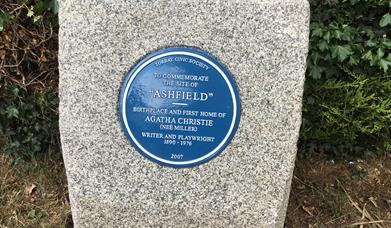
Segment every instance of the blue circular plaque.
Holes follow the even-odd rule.
[[[235,84],[230,74],[225,67],[216,60],[204,52],[190,48],[169,48],[154,53],[146,57],[133,68],[127,77],[122,89],[120,97],[120,115],[121,123],[127,137],[131,143],[141,154],[149,159],[162,165],[178,168],[185,167],[192,167],[207,162],[222,152],[232,139],[238,127],[240,116],[240,104],[239,95]]]

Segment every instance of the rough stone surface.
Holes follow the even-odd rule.
[[[296,151],[296,146],[301,119],[301,107],[308,39],[309,7],[307,0],[229,0],[225,1],[211,0],[60,0],[60,48],[59,53],[60,75],[60,127],[64,158],[67,172],[73,219],[76,227],[283,227]],[[235,79],[240,93],[242,114],[239,128],[234,139],[224,152],[210,162],[191,169],[175,169],[162,167],[142,157],[128,142],[120,125],[118,113],[119,93],[127,72],[144,56],[156,50],[178,46],[196,47],[211,54],[228,67]]]

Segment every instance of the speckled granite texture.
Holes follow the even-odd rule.
[[[301,107],[308,39],[309,7],[307,0],[228,0],[224,1],[212,0],[95,0],[60,0],[60,48],[59,52],[60,82],[60,126],[63,152],[69,183],[69,190],[75,227],[283,227],[296,151],[296,147],[301,119]],[[124,78],[134,64],[147,54],[165,47],[186,46],[196,47],[211,54],[228,67],[235,79],[239,89],[242,107],[242,114],[239,128],[234,139],[224,152],[210,162],[191,169],[175,169],[162,167],[144,158],[130,146],[121,128],[118,113],[119,94]]]

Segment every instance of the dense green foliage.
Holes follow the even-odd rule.
[[[4,30],[4,29],[8,24],[11,20],[12,18],[13,17],[6,12],[4,12],[0,11],[0,32]]]
[[[58,81],[57,58],[57,20],[56,15],[52,13],[56,8],[55,0],[2,0],[0,4],[0,153],[7,153],[22,157],[28,157],[42,154],[46,155],[57,154],[60,150],[58,124],[58,106],[57,89]]]
[[[13,152],[17,151],[20,155],[29,156],[43,151],[49,153],[58,152],[58,120],[57,113],[52,108],[58,105],[58,98],[52,91],[44,91],[32,93],[26,91],[14,85],[11,85],[6,87],[5,91],[2,91],[2,102],[0,102],[0,134],[7,143],[5,145],[4,152]]]
[[[368,75],[381,75],[381,73],[390,72],[391,64],[391,25],[391,0],[311,0],[311,40],[309,60],[308,64],[309,68],[309,75],[314,79],[339,77],[345,75],[341,70],[337,63],[346,65],[358,72]]]
[[[361,152],[355,148],[364,147],[377,150],[389,149],[391,140],[391,47],[391,0],[384,0],[310,0],[312,13],[311,18],[310,52],[309,51],[306,88],[304,100],[303,121],[301,136],[301,145],[305,148],[311,147],[334,151],[336,146],[347,149],[338,152]]]
[[[300,144],[302,151],[325,151],[340,154],[361,153],[367,151],[378,151],[391,150],[391,0],[310,0],[311,8],[311,26],[310,45],[303,111],[303,123],[301,131]],[[20,7],[12,0],[4,0],[6,3],[0,3],[0,39],[6,44],[0,47],[1,72],[0,85],[0,140],[1,152],[10,152],[23,155],[59,151],[58,134],[57,92],[56,39],[57,24],[52,20],[57,10],[57,0],[18,0]],[[30,80],[37,83],[25,83]],[[15,46],[15,42],[20,45],[24,46]],[[28,30],[22,32],[20,28]]]

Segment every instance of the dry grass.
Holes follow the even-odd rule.
[[[350,161],[335,162],[321,157],[303,158],[301,155],[297,160],[296,165],[286,223],[286,227],[385,227],[391,227],[391,155],[389,154],[382,157],[368,161],[357,159]]]
[[[70,222],[70,208],[67,196],[67,187],[64,169],[62,162],[53,160],[33,161],[28,162],[13,160],[3,155],[0,155],[0,227],[66,227]]]
[[[300,155],[297,161],[286,222],[286,227],[353,227],[384,228],[391,227],[391,154],[369,161],[358,160],[341,162],[334,162],[321,157],[304,158]],[[35,161],[17,161],[0,154],[0,227],[71,227],[72,225],[65,172],[62,161],[46,159]]]

